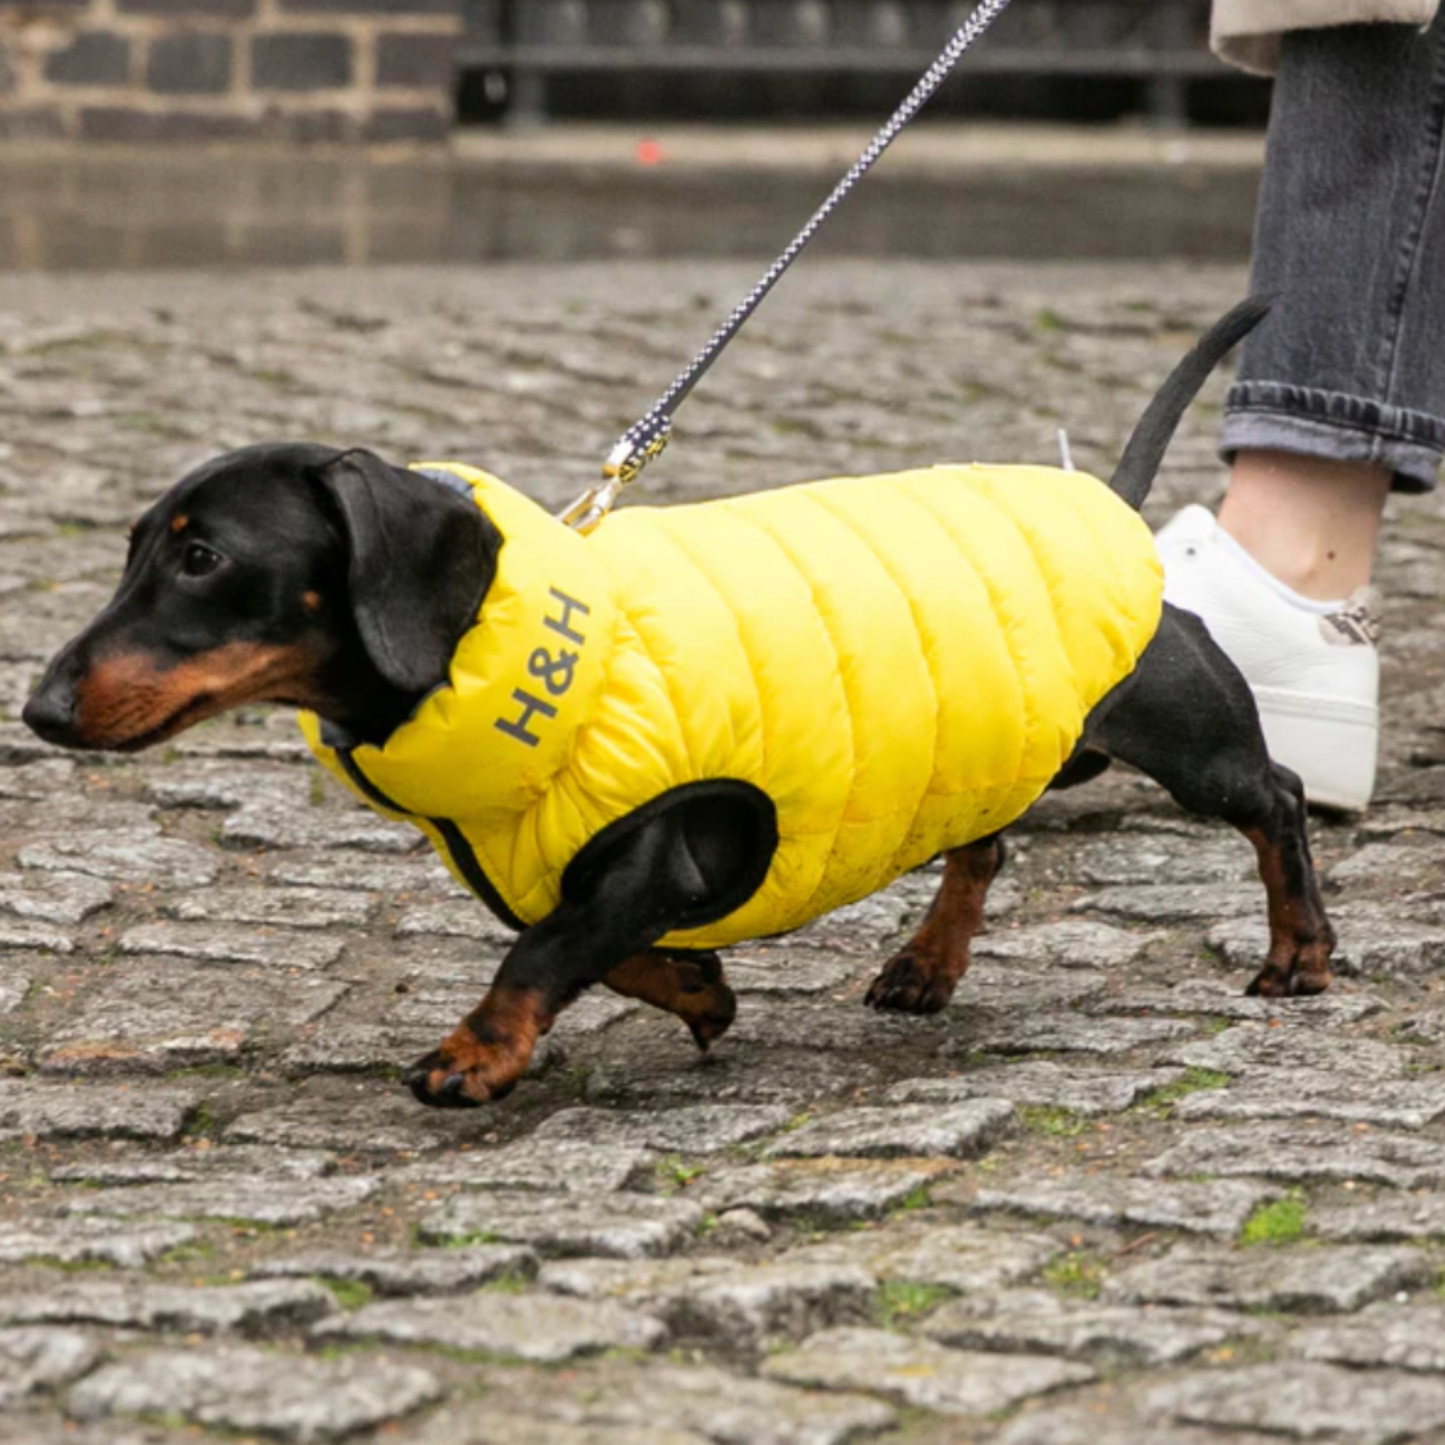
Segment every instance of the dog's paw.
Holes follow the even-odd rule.
[[[928,966],[924,960],[905,950],[891,959],[872,983],[864,999],[866,1005],[875,1009],[918,1014],[938,1013],[947,1006],[957,981],[948,971]]]
[[[1332,982],[1332,975],[1328,967],[1307,969],[1291,966],[1284,970],[1267,964],[1246,988],[1247,996],[1271,998],[1304,997],[1317,995],[1327,990]]]
[[[470,1108],[501,1099],[512,1091],[525,1063],[519,1065],[495,1046],[475,1042],[472,1048],[459,1048],[454,1034],[442,1047],[422,1057],[403,1072],[402,1081],[419,1103],[438,1108]]]

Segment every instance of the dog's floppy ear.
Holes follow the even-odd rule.
[[[355,622],[369,658],[386,680],[404,691],[425,692],[444,680],[456,644],[472,623],[493,577],[502,539],[496,528],[470,500],[420,473],[388,464],[367,450],[344,451],[318,470],[318,480],[335,505],[350,550],[348,580]]]

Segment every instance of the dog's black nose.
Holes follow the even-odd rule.
[[[61,745],[67,745],[72,740],[75,717],[76,697],[73,687],[65,681],[54,679],[45,681],[25,705],[22,714],[23,722],[44,740]]]

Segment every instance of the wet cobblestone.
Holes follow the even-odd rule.
[[[0,1109],[0,1440],[35,1445],[176,1445],[236,1439],[451,1445],[1244,1445],[1283,1439],[1368,1445],[1445,1439],[1440,1283],[1445,1266],[1445,569],[1445,502],[1395,499],[1379,575],[1386,597],[1381,800],[1365,819],[1317,819],[1314,846],[1340,933],[1342,975],[1320,1000],[1246,999],[1265,933],[1248,844],[1183,817],[1146,780],[1119,774],[1045,801],[1017,829],[972,971],[940,1018],[879,1018],[860,1004],[875,967],[926,909],[936,879],[927,871],[800,934],[734,951],[737,1026],[704,1058],[674,1021],[602,994],[568,1012],[512,1097],[479,1112],[422,1111],[396,1076],[476,1002],[508,939],[405,829],[371,816],[316,773],[284,712],[249,708],[136,758],[61,757],[19,726],[18,710],[46,657],[109,596],[133,514],[184,469],[223,447],[283,436],[366,444],[399,458],[457,455],[562,504],[752,277],[736,267],[623,266],[0,279]],[[943,459],[1053,460],[1060,425],[1081,465],[1107,472],[1142,405],[1185,343],[1243,290],[1241,272],[1209,268],[880,265],[809,260],[689,404],[670,454],[647,474],[651,497],[670,500]],[[1152,521],[1220,489],[1211,433],[1223,377],[1185,425],[1148,510]]]

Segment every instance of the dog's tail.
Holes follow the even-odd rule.
[[[1151,401],[1134,430],[1110,482],[1111,489],[1137,511],[1149,492],[1167,447],[1184,412],[1223,357],[1266,316],[1273,302],[1271,297],[1255,297],[1241,302],[1220,319],[1179,363]]]

